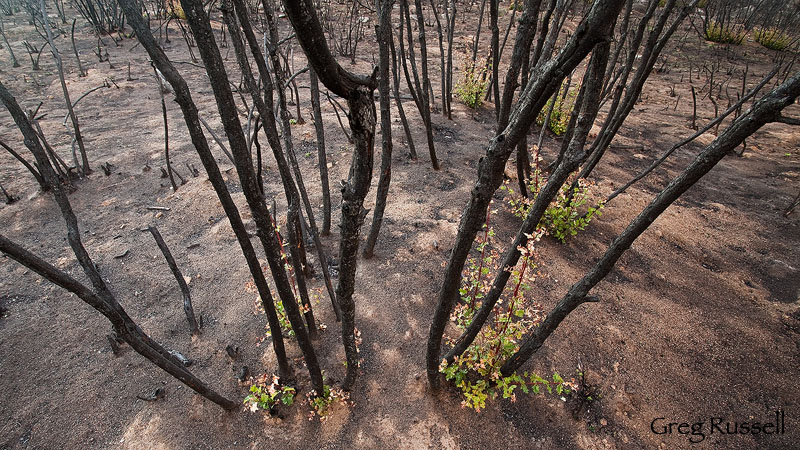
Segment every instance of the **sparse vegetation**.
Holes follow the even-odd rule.
[[[463,70],[463,78],[455,85],[455,94],[465,105],[473,109],[477,109],[482,105],[484,97],[488,88],[488,82],[486,79],[487,68],[483,67],[477,67],[474,63],[465,66]]]

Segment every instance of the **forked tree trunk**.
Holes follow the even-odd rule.
[[[323,380],[320,367],[297,303],[292,292],[289,279],[283,266],[279,242],[263,195],[259,189],[252,162],[229,84],[229,80],[204,7],[200,0],[182,0],[181,3],[196,42],[212,86],[218,109],[230,145],[243,193],[253,215],[259,237],[266,253],[268,262],[278,291],[307,364],[314,390],[321,394],[323,386]]]
[[[342,186],[342,211],[339,262],[340,271],[337,294],[342,314],[342,335],[347,361],[347,371],[341,387],[350,390],[358,375],[359,361],[355,335],[355,304],[353,298],[360,229],[367,211],[362,206],[369,189],[372,173],[374,134],[376,120],[373,93],[377,85],[375,71],[368,77],[355,75],[342,68],[331,54],[311,0],[283,0],[284,7],[310,64],[326,87],[336,94],[347,99],[350,112],[348,117],[355,144],[354,152],[348,179]]]
[[[554,59],[545,63],[539,64],[510,116],[509,125],[494,138],[490,140],[486,155],[479,164],[478,180],[472,191],[470,200],[462,215],[455,243],[448,262],[429,334],[426,361],[427,374],[430,386],[435,390],[438,386],[438,374],[441,339],[458,295],[463,267],[475,237],[484,222],[485,214],[493,194],[500,185],[506,162],[515,146],[526,133],[548,98],[558,89],[564,77],[579,64],[598,42],[609,39],[612,24],[621,9],[622,2],[618,0],[596,0],[572,37]]]
[[[609,53],[609,42],[599,43],[594,49],[584,81],[585,93],[581,103],[576,106],[579,111],[575,125],[575,129],[570,132],[571,137],[567,146],[564,160],[548,178],[547,183],[540,190],[529,210],[512,244],[504,256],[498,272],[489,291],[482,300],[481,306],[472,319],[470,324],[445,358],[450,363],[467,349],[479,332],[502,294],[512,272],[505,269],[515,267],[521,255],[520,248],[526,248],[529,236],[534,234],[546,210],[560,191],[570,174],[576,170],[588,155],[584,150],[586,139],[598,112],[603,79]]]
[[[265,109],[259,111],[262,116],[262,122],[270,145],[279,167],[282,180],[287,180],[284,184],[285,188],[290,188],[292,192],[286,190],[288,199],[290,195],[296,196],[292,182],[291,173],[285,161],[274,117],[273,84],[266,63],[265,57],[260,48],[247,15],[247,10],[242,0],[233,0],[242,29],[256,63],[259,73],[261,82],[264,87],[264,101],[253,98],[256,105]],[[340,311],[326,263],[326,258],[313,217],[313,211],[303,188],[301,192],[312,227],[312,234],[326,285],[337,320],[340,320]],[[295,170],[299,173],[295,160]]]

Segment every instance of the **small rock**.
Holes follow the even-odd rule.
[[[242,366],[240,370],[238,371],[237,378],[240,382],[242,382],[246,381],[249,375],[249,370],[248,366]]]
[[[604,418],[601,418],[599,422],[601,426],[602,427],[606,427],[608,425],[608,421]]]

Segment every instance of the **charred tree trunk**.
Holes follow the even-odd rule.
[[[110,320],[114,329],[136,351],[167,372],[200,394],[227,410],[237,409],[238,404],[222,396],[210,388],[192,374],[173,356],[159,344],[152,340],[135,324],[115,298],[103,279],[82,243],[77,221],[66,194],[57,180],[56,175],[41,144],[32,127],[19,106],[4,85],[0,81],[0,99],[9,111],[25,138],[26,145],[33,154],[45,180],[49,185],[65,221],[67,230],[67,239],[81,267],[95,290],[91,290],[68,275],[0,235],[0,251],[57,285],[75,294]]]
[[[61,85],[66,104],[73,127],[75,139],[79,147],[82,161],[82,166],[79,173],[86,174],[91,173],[85,148],[79,125],[70,98],[64,75],[62,60],[55,44],[49,24],[44,0],[40,0],[40,5],[42,13],[43,25],[46,31],[46,37],[55,61],[58,72]]]
[[[347,390],[351,389],[358,375],[358,351],[355,334],[355,304],[353,298],[360,228],[367,213],[362,204],[369,189],[372,173],[374,134],[376,121],[373,94],[376,84],[376,71],[367,77],[355,75],[342,68],[331,54],[311,0],[292,1],[284,0],[283,4],[287,15],[297,33],[297,37],[308,59],[309,63],[317,73],[323,84],[334,93],[347,99],[350,112],[348,116],[355,143],[355,147],[348,180],[342,186],[342,212],[339,257],[340,276],[336,291],[342,313],[342,335],[347,361],[347,372],[341,386]]]
[[[556,57],[546,63],[539,64],[510,116],[509,124],[489,144],[486,155],[479,164],[478,180],[472,191],[470,200],[462,215],[456,240],[447,265],[429,335],[426,359],[427,373],[430,386],[434,389],[438,387],[438,372],[441,341],[447,322],[458,295],[463,267],[476,234],[484,222],[485,214],[493,194],[502,182],[503,171],[507,160],[516,145],[527,131],[549,96],[558,89],[564,77],[578,65],[597,43],[608,39],[611,32],[610,26],[620,11],[623,2],[617,0],[597,0],[571,38],[564,46]]]
[[[330,234],[331,224],[331,202],[327,162],[326,148],[324,137],[324,126],[321,112],[318,77],[314,71],[310,68],[311,99],[315,129],[317,139],[318,159],[321,183],[323,202],[323,220],[321,233],[324,237]],[[327,261],[320,261],[320,265],[326,265]]]
[[[154,238],[178,284],[182,293],[184,310],[189,324],[190,331],[192,335],[198,335],[200,331],[194,312],[191,299],[191,295],[187,284],[176,262],[162,236],[155,226],[150,226],[148,229]]]
[[[389,43],[392,60],[393,91],[398,112],[407,140],[409,149],[409,153],[412,160],[417,160],[417,155],[413,139],[404,109],[402,105],[402,100],[400,94],[400,77],[399,77],[397,60],[398,58],[395,49],[393,34],[390,38]],[[402,25],[400,28],[401,32],[400,40],[402,44]]]
[[[287,197],[290,201],[290,205],[295,202],[299,211],[299,200],[297,200],[297,191],[292,179],[291,172],[283,154],[279,136],[274,118],[275,117],[273,99],[273,84],[267,67],[265,58],[260,48],[247,15],[247,10],[242,0],[233,0],[239,21],[259,71],[261,81],[265,92],[263,102],[254,91],[253,100],[259,110],[261,118],[269,143],[277,162]],[[326,264],[327,259],[317,231],[312,209],[304,188],[300,185],[307,212],[312,226],[312,234],[326,285],[337,320],[340,320],[340,312]],[[292,160],[298,178],[298,182],[302,182],[292,149],[290,136],[285,136],[287,143],[287,152]],[[283,126],[288,128],[288,117],[282,117]],[[242,70],[246,74],[251,73],[248,66]],[[271,8],[265,3],[265,11],[271,12]],[[279,80],[278,89],[284,85]],[[283,101],[285,113],[285,97],[281,97]],[[277,35],[272,39],[277,42]],[[251,82],[256,86],[250,75]],[[273,64],[278,57],[274,57]]]
[[[492,284],[490,291],[482,298],[482,304],[465,331],[445,358],[450,363],[467,349],[479,332],[501,295],[512,272],[505,269],[515,267],[521,255],[520,248],[524,248],[528,242],[528,237],[534,233],[551,202],[558,194],[570,174],[574,172],[587,157],[584,147],[586,139],[598,112],[603,79],[609,53],[609,42],[604,42],[597,45],[592,55],[584,82],[586,87],[583,101],[578,107],[580,111],[565,154],[564,162],[555,169],[539,192],[513,242],[504,256],[498,273]]]
[[[430,82],[427,75],[427,53],[424,26],[424,18],[420,2],[420,0],[415,0],[416,4],[416,12],[419,31],[420,54],[422,74],[421,75],[422,80],[420,83],[420,76],[417,70],[416,60],[414,51],[413,34],[411,24],[410,8],[407,0],[402,0],[401,10],[405,17],[405,21],[409,48],[408,49],[408,54],[413,75],[415,87],[412,91],[416,104],[424,123],[430,158],[434,170],[439,170],[439,165],[435,150],[431,119],[429,94],[430,86]],[[405,65],[405,59],[402,53],[403,48],[401,45],[401,56]],[[409,81],[409,87],[411,90],[410,79]]]
[[[181,3],[196,42],[212,86],[218,109],[230,145],[243,193],[252,213],[257,229],[257,233],[265,250],[275,284],[296,336],[310,373],[313,388],[318,392],[322,392],[323,382],[321,370],[298,305],[293,295],[288,277],[284,269],[280,251],[280,247],[264,197],[261,193],[254,173],[252,161],[241,126],[226,72],[206,13],[201,0],[182,0]]]
[[[389,41],[392,37],[391,22],[391,13],[393,0],[382,0],[378,2],[379,23],[376,27],[379,51],[378,82],[381,125],[381,131],[382,147],[380,176],[377,188],[376,201],[371,227],[364,247],[363,254],[366,258],[372,257],[375,244],[382,224],[391,177],[392,136],[390,110],[389,75]]]
[[[717,138],[702,151],[692,163],[670,182],[612,243],[603,256],[587,274],[570,288],[568,292],[548,314],[544,320],[528,335],[517,353],[510,358],[501,368],[501,373],[505,376],[512,374],[538,350],[552,333],[569,314],[582,304],[596,299],[587,296],[590,290],[608,274],[622,255],[631,245],[670,205],[714,167],[727,154],[765,124],[780,120],[782,109],[791,104],[800,96],[800,73],[796,73],[784,83],[756,103],[749,112],[737,119]]]

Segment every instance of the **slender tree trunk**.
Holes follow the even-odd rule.
[[[305,257],[302,242],[300,200],[301,195],[305,204],[313,230],[312,234],[318,243],[317,231],[313,216],[313,212],[304,187],[301,171],[295,158],[285,91],[286,85],[284,73],[280,59],[278,46],[279,38],[277,27],[271,7],[265,2],[264,6],[270,37],[268,48],[273,68],[274,79],[277,89],[279,112],[285,153],[294,171],[294,182],[288,172],[288,167],[285,171],[288,176],[284,182],[288,186],[287,195],[291,195],[287,215],[289,249],[300,296],[304,307],[304,313],[311,337],[316,339],[317,333],[304,273],[303,264]],[[316,248],[320,254],[320,265],[324,266],[326,262],[322,248]],[[247,12],[242,5],[242,11]]]
[[[54,41],[47,16],[46,7],[44,0],[40,0],[40,5],[42,13],[43,25],[46,31],[46,36],[56,64],[63,93],[70,118],[72,122],[76,141],[80,150],[82,161],[82,166],[79,171],[84,175],[91,172],[77,118],[74,111],[70,98],[64,75],[62,60]]]
[[[444,42],[444,36],[440,17],[436,5],[436,0],[430,0],[431,7],[436,21],[439,47],[440,53],[440,61],[441,67],[440,71],[441,75],[441,84],[440,82],[442,107],[441,111],[442,115],[449,116],[446,91],[447,85],[446,81],[447,75],[446,71],[447,67],[445,59]],[[446,2],[443,8],[447,8]]]
[[[474,68],[476,62],[478,50],[479,48],[480,36],[484,14],[486,2],[488,0],[482,0],[479,14],[478,23],[474,39],[471,59],[472,67]]]
[[[497,131],[501,129],[499,126],[500,102],[499,84],[497,81],[499,78],[499,64],[500,60],[499,47],[498,7],[499,0],[490,0],[490,27],[492,35],[491,38],[492,64],[492,75],[491,86],[494,97],[495,113],[495,118],[498,125]]]
[[[135,324],[115,298],[103,279],[82,243],[77,221],[66,194],[57,180],[56,175],[35,132],[16,101],[0,81],[0,99],[9,111],[23,134],[26,145],[33,154],[45,180],[49,185],[64,218],[67,230],[67,239],[80,265],[94,287],[93,291],[41,259],[0,235],[0,251],[7,254],[17,261],[54,283],[74,293],[109,319],[117,333],[139,353],[164,370],[172,375],[197,392],[227,410],[238,408],[238,404],[218,394],[193,375],[160,345],[153,341]]]
[[[323,219],[321,235],[325,236],[330,235],[331,223],[331,202],[327,163],[326,147],[324,137],[324,126],[321,112],[319,90],[319,84],[317,76],[313,69],[310,69],[311,101],[312,105],[318,152],[318,160],[321,182],[323,202]],[[320,261],[320,265],[326,265],[327,261]]]
[[[433,134],[430,110],[430,99],[429,95],[430,87],[430,81],[428,77],[427,52],[427,46],[425,32],[425,22],[422,8],[420,0],[415,0],[415,7],[418,25],[418,38],[420,47],[421,73],[422,82],[420,83],[416,68],[416,62],[413,50],[413,41],[411,25],[410,10],[407,0],[402,0],[405,5],[406,22],[409,42],[409,54],[411,61],[412,71],[414,75],[418,100],[418,108],[422,116],[425,128],[431,162],[434,170],[439,170],[439,165],[435,150],[435,146]]]
[[[417,160],[417,155],[413,139],[403,106],[400,94],[400,78],[398,73],[397,60],[397,56],[394,43],[394,38],[392,35],[389,43],[392,60],[393,91],[398,112],[407,140],[410,154],[412,160]],[[400,26],[400,41],[402,45],[402,26]]]
[[[391,13],[393,0],[378,0],[376,4],[379,16],[379,23],[376,27],[379,51],[378,82],[381,124],[381,131],[382,147],[380,176],[376,196],[376,202],[373,214],[372,224],[364,248],[363,253],[366,258],[372,257],[376,241],[382,224],[391,177],[392,139],[390,110],[389,75],[389,41],[392,37],[391,22]]]
[[[670,182],[612,243],[601,258],[587,274],[570,288],[568,292],[548,314],[544,320],[528,335],[517,353],[510,358],[501,368],[501,373],[505,376],[512,374],[538,350],[552,333],[570,313],[583,303],[597,299],[587,296],[590,290],[608,274],[622,255],[643,232],[677,199],[713,168],[727,154],[765,124],[780,120],[780,113],[782,109],[791,104],[800,96],[800,71],[780,86],[757,102],[750,111],[735,121],[718,137],[702,151],[692,163]]]
[[[566,152],[565,160],[549,177],[544,187],[540,190],[514,240],[504,256],[497,275],[492,284],[490,291],[484,297],[480,308],[465,331],[445,358],[450,363],[467,349],[477,335],[499,299],[511,275],[511,271],[505,269],[515,267],[521,255],[520,248],[526,248],[529,236],[534,234],[546,210],[557,195],[571,173],[575,171],[588,156],[584,150],[585,141],[598,112],[603,79],[609,53],[609,41],[597,45],[592,55],[584,82],[586,86],[586,95],[579,106],[580,112]]]
[[[257,95],[253,95],[254,102],[259,110],[267,138],[278,166],[280,175],[284,184],[285,192],[291,204],[293,198],[299,211],[298,194],[292,178],[290,170],[283,153],[279,135],[274,119],[273,84],[266,63],[266,59],[260,48],[247,15],[247,9],[242,0],[233,0],[236,12],[244,34],[256,63],[264,90],[264,97],[263,102]],[[312,228],[312,237],[314,241],[326,285],[337,320],[340,320],[340,313],[338,304],[327,267],[325,253],[317,231],[316,224],[313,218],[313,211],[302,184],[300,190]],[[284,136],[287,141],[287,151],[295,169],[299,183],[303,183],[291,146],[291,139],[288,133]],[[283,127],[288,127],[288,116],[281,119]],[[249,66],[243,69],[243,74],[250,74]],[[265,3],[265,11],[272,11]],[[255,88],[255,83],[251,76],[251,81]],[[283,84],[279,81],[279,89]],[[285,97],[281,97],[285,105]],[[272,39],[277,42],[277,36]],[[266,48],[266,34],[264,43]],[[242,42],[240,37],[237,42]]]
[[[162,236],[155,226],[150,226],[148,229],[154,238],[178,284],[182,293],[184,310],[189,324],[190,331],[192,335],[198,335],[200,331],[193,309],[190,292],[187,283],[179,269],[176,262]]]
[[[200,0],[182,0],[181,3],[199,50],[212,86],[218,109],[231,149],[242,189],[256,225],[258,235],[264,247],[275,284],[294,331],[308,367],[313,387],[318,393],[322,392],[323,380],[316,354],[308,335],[298,306],[293,295],[288,277],[284,269],[280,251],[280,247],[264,197],[258,188],[253,166],[224,67],[206,12]]]

